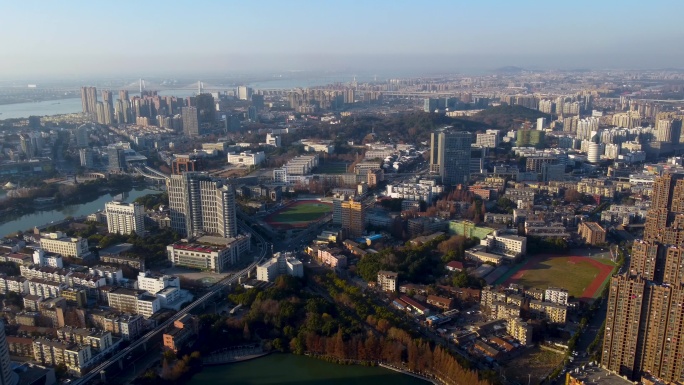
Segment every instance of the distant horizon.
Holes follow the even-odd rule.
[[[241,55],[243,59],[250,58],[245,62],[254,64],[245,66],[228,65],[224,68],[184,68],[185,61],[181,60],[175,62],[163,60],[159,64],[144,60],[147,65],[136,66],[137,69],[113,69],[91,60],[91,65],[82,62],[78,73],[62,69],[58,66],[53,70],[30,71],[12,74],[0,73],[0,82],[64,81],[120,79],[157,78],[201,79],[201,77],[216,78],[249,77],[267,78],[279,75],[283,78],[293,78],[311,76],[377,76],[379,81],[394,78],[407,78],[453,76],[473,76],[500,73],[506,69],[518,69],[531,72],[618,71],[684,71],[684,64],[680,61],[661,60],[655,57],[649,61],[636,66],[632,62],[620,60],[613,55],[609,58],[594,57],[594,65],[585,61],[570,61],[567,56],[547,56],[545,61],[548,65],[540,65],[534,56],[527,55],[527,60],[520,58],[512,60],[504,58],[497,59],[494,55],[328,55],[329,64],[324,66],[302,63],[303,58],[289,58],[270,55],[260,55],[262,59],[252,56]],[[283,66],[278,69],[273,62]],[[554,60],[560,65],[552,65]]]
[[[655,0],[646,4],[636,0],[625,0],[619,3],[578,0],[571,5],[524,0],[513,2],[498,0],[471,2],[439,0],[426,4],[405,0],[322,2],[261,0],[257,6],[250,2],[199,0],[192,3],[155,0],[132,3],[114,3],[73,0],[68,3],[42,2],[36,7],[19,2],[8,2],[3,8],[2,21],[5,33],[0,36],[3,58],[0,62],[1,79],[40,79],[61,77],[146,76],[199,76],[242,72],[323,71],[359,71],[397,73],[482,73],[499,67],[514,66],[535,70],[560,69],[648,69],[680,67],[684,64],[684,30],[680,27],[684,1]]]

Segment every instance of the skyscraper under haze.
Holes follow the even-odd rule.
[[[114,122],[114,111],[113,96],[111,90],[103,90],[102,92],[104,112],[103,116],[104,124],[108,125],[112,125]]]
[[[98,100],[96,87],[81,87],[81,93],[82,109],[83,113],[90,115],[91,119],[95,120],[97,112],[97,104]]]
[[[199,124],[211,124],[215,122],[216,118],[216,108],[214,99],[211,94],[204,93],[196,96],[195,101],[195,105],[198,111],[198,118]]]
[[[470,176],[470,166],[472,135],[469,132],[455,131],[444,129],[431,133],[430,171],[439,174],[444,185],[452,185],[467,184]]]
[[[197,107],[184,107],[180,110],[182,111],[183,131],[187,136],[199,136],[199,111]]]

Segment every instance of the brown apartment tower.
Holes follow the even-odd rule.
[[[341,203],[341,211],[342,229],[346,231],[348,237],[359,237],[363,235],[365,228],[365,208],[362,202],[350,199]]]
[[[647,215],[643,240],[636,240],[633,245],[629,271],[624,275],[611,278],[601,365],[607,369],[634,380],[640,380],[642,375],[648,374],[671,383],[684,382],[684,250],[682,243],[684,232],[684,174],[669,174],[658,178],[654,183],[652,205]]]

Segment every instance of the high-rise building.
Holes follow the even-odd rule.
[[[643,240],[634,241],[628,274],[611,278],[601,363],[603,367],[637,381],[646,373],[669,383],[684,382],[684,339],[682,335],[684,323],[684,250],[682,246],[684,227],[684,174],[667,174],[657,179],[653,185],[652,205],[647,215]]]
[[[362,202],[350,199],[341,203],[340,207],[341,213],[341,225],[343,230],[346,230],[349,237],[358,237],[362,236],[365,230],[365,208]]]
[[[12,366],[10,358],[9,350],[9,346],[6,338],[4,322],[0,321],[0,385],[16,385],[19,379],[17,374],[12,370]]]
[[[93,152],[90,148],[83,148],[79,150],[80,160],[80,165],[85,168],[93,168],[94,165]]]
[[[546,118],[542,117],[541,117],[537,119],[536,129],[538,130],[542,130],[546,128],[546,124],[547,124]]]
[[[682,131],[682,121],[678,119],[660,119],[656,121],[655,138],[656,141],[676,144],[680,143],[680,139]]]
[[[125,151],[123,148],[116,146],[111,146],[107,149],[108,159],[108,170],[111,172],[121,172],[127,170],[125,155]]]
[[[167,181],[167,189],[169,196],[169,203],[171,222],[171,228],[183,236],[194,236],[202,234],[217,235],[227,238],[233,238],[237,236],[237,229],[235,199],[233,187],[229,185],[224,185],[222,181],[210,178],[206,173],[196,172],[186,172],[180,175],[172,175]]]
[[[430,166],[431,171],[439,174],[444,185],[452,185],[467,184],[470,176],[470,166],[472,135],[467,132],[442,130],[431,134],[431,143]]]
[[[97,108],[97,92],[96,87],[81,87],[81,89],[82,113],[90,115],[91,119],[96,118]]]
[[[89,143],[89,137],[88,126],[86,125],[81,125],[75,130],[74,131],[77,147],[88,147]]]
[[[43,146],[43,139],[40,133],[36,132],[37,133],[20,134],[20,143],[21,149],[25,156],[30,159],[40,156]]]
[[[253,94],[251,98],[252,104],[252,106],[256,108],[257,111],[260,111],[264,109],[264,95],[262,94]]]
[[[426,112],[430,113],[435,111],[438,107],[439,100],[434,98],[425,98],[424,101],[423,111]]]
[[[239,86],[237,89],[237,96],[239,100],[250,100],[253,92],[252,88],[245,86]]]
[[[141,236],[144,236],[145,226],[144,222],[145,216],[145,211],[143,206],[137,203],[128,203],[113,201],[105,204],[105,213],[107,220],[108,232],[113,233],[127,235],[133,232]]]
[[[207,93],[199,94],[195,97],[195,105],[198,111],[198,121],[200,125],[205,123],[210,124],[215,122],[216,118],[216,108],[214,99],[212,95]]]
[[[197,107],[184,107],[180,110],[182,111],[183,131],[185,135],[190,136],[199,136],[199,111]]]
[[[103,103],[103,107],[104,111],[103,115],[104,124],[108,125],[112,125],[114,122],[114,109],[113,96],[111,90],[102,90]]]

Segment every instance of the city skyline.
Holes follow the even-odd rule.
[[[189,7],[176,7],[172,4],[152,2],[136,5],[135,12],[120,4],[76,2],[69,7],[43,2],[40,13],[19,4],[7,4],[3,23],[7,30],[21,33],[5,34],[3,45],[6,58],[0,65],[0,71],[5,77],[127,75],[153,72],[157,74],[220,73],[247,71],[334,71],[357,70],[408,72],[464,72],[514,66],[536,69],[611,68],[664,68],[680,66],[684,53],[675,48],[684,34],[675,27],[684,4],[664,0],[646,7],[634,1],[621,2],[619,8],[611,4],[582,1],[572,7],[528,2],[436,2],[427,7],[411,2],[349,2],[339,5],[300,2],[261,2],[258,8],[245,3],[204,1]],[[179,31],[172,38],[156,38],[171,30]],[[158,9],[172,9],[161,14]],[[96,30],[100,33],[83,33]]]

